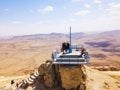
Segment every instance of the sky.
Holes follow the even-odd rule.
[[[0,0],[0,36],[15,35],[27,35],[32,34],[51,33],[55,33],[53,32],[60,33],[67,33],[69,32],[69,28],[71,25],[72,29],[72,32],[97,32],[113,30],[120,30],[120,0]]]

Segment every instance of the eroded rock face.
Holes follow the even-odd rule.
[[[87,90],[85,89],[86,85],[85,87],[86,77],[86,73],[85,69],[83,65],[68,65],[70,66],[66,65],[52,65],[51,68],[49,64],[43,64],[39,67],[38,71],[41,77],[41,80],[43,81],[38,80],[40,81],[37,81],[37,85],[35,84],[33,85],[38,87],[38,83],[40,84],[40,82],[42,85],[43,89],[41,88],[41,90],[45,89],[43,90]],[[41,85],[39,85],[40,87]],[[35,90],[37,90],[36,88]]]
[[[54,82],[55,82],[55,76],[54,75],[56,75],[54,74],[54,70],[53,67],[50,68],[50,70],[49,70],[49,65],[45,64],[40,65],[40,67],[39,67],[38,71],[40,75],[41,76],[42,82],[40,82],[43,83],[46,88],[52,88],[54,86]],[[49,71],[48,70],[49,70]]]
[[[83,65],[79,65],[81,66],[67,66],[69,67],[64,66],[60,66],[59,70],[61,78],[61,81],[62,87],[68,90],[72,89],[76,89],[77,90],[77,89],[81,84],[85,84],[86,77],[85,70]]]

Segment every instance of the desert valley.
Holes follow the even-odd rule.
[[[39,66],[47,60],[50,60],[51,58],[51,54],[54,49],[58,49],[60,51],[61,46],[64,41],[69,41],[69,37],[67,34],[57,33],[53,33],[49,34],[38,34],[34,35],[14,36],[6,39],[2,38],[0,40],[0,79],[1,77],[0,85],[2,85],[8,83],[12,78],[9,77],[13,77],[14,80],[15,79],[23,78],[26,76],[23,76],[31,73],[35,70],[37,70]],[[72,43],[75,44],[83,44],[85,48],[89,50],[90,54],[90,64],[85,65],[88,66],[90,68],[99,70],[101,73],[108,74],[108,76],[109,76],[120,81],[120,36],[120,30],[115,30],[117,31],[109,31],[95,34],[77,33],[73,33],[72,36]],[[5,80],[4,78],[9,78]]]

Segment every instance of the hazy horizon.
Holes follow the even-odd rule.
[[[32,35],[37,35],[42,34],[40,35],[45,34],[45,35],[49,34],[47,35],[52,34],[69,34],[69,29],[67,33],[57,32],[45,33],[39,33],[27,34],[22,34],[10,35],[2,35],[0,36],[1,40],[3,38],[8,38],[16,36],[25,36],[29,35],[27,36]],[[120,30],[108,30],[110,31],[107,30],[105,31],[93,32],[72,32],[72,34],[78,33],[91,34],[97,34],[107,32],[116,31],[120,31]]]

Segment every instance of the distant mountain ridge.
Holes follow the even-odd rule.
[[[8,37],[10,36],[2,37],[0,37],[0,39],[45,39],[50,38],[48,39],[57,38],[68,38],[69,36],[69,32],[68,34],[60,33],[52,33],[48,34],[37,34],[27,35],[13,36]],[[113,30],[111,31],[107,31],[99,33],[95,33],[97,34],[93,33],[89,34],[81,32],[78,32],[72,33],[72,38],[75,39],[79,39],[85,36],[91,35],[89,36],[98,35],[110,35],[108,36],[114,35],[118,35],[119,34],[120,36],[120,30]]]
[[[108,31],[100,33],[101,34],[107,34],[111,35],[120,34],[120,30],[115,30],[111,31]]]
[[[51,33],[49,34],[39,34],[27,35],[19,36],[15,36],[11,39],[45,39],[50,38],[48,39],[58,38],[62,38],[60,37],[64,38],[68,38],[69,36],[69,34],[57,33]],[[76,36],[79,37],[86,35],[85,33],[80,32],[78,33],[72,33],[72,37],[75,38]]]

